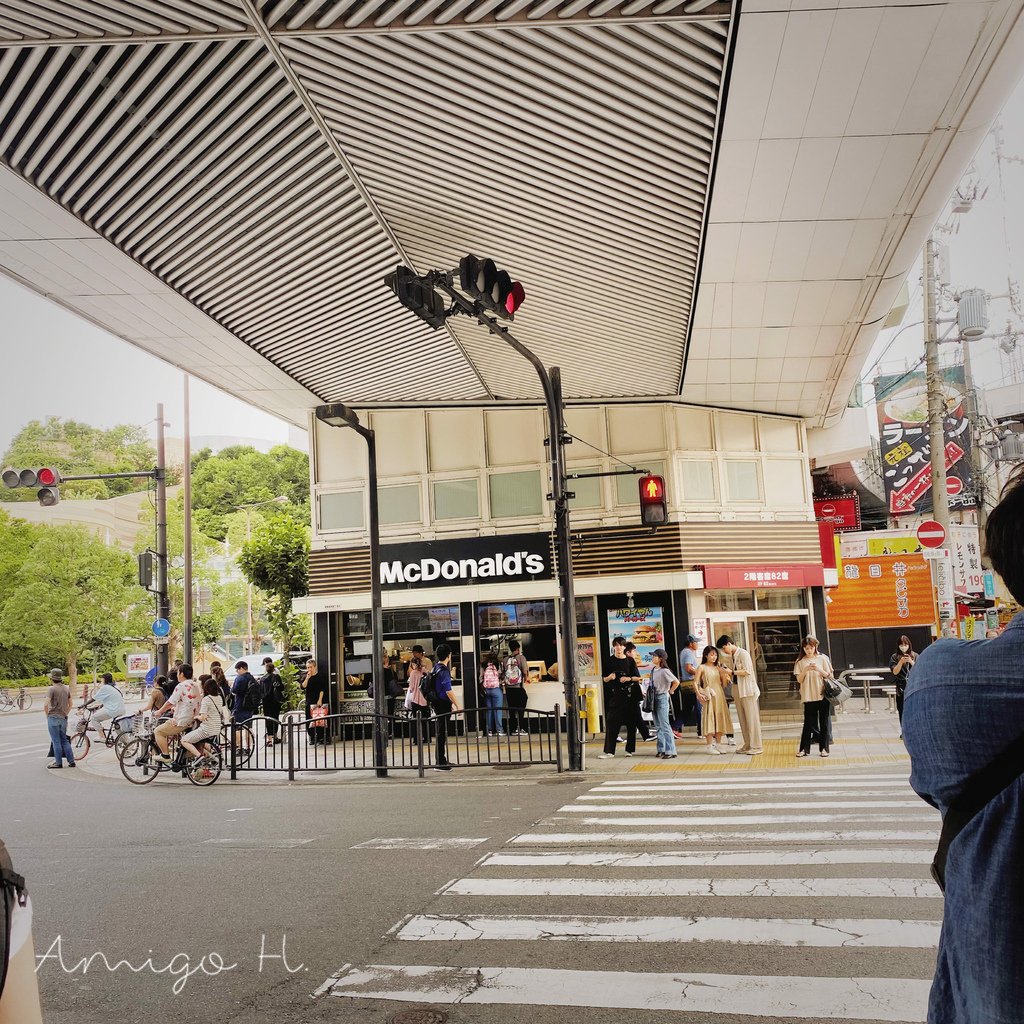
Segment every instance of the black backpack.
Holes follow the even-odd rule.
[[[420,692],[430,705],[440,701],[440,696],[437,687],[437,667],[435,666],[430,672],[423,675],[420,682]]]
[[[12,919],[16,903],[24,906],[27,899],[25,879],[14,872],[10,857],[2,840],[0,840],[0,912],[4,916],[0,926],[0,994],[2,994],[6,980],[11,952]]]
[[[250,680],[243,696],[242,703],[244,710],[251,712],[255,714],[260,710],[263,699],[263,685],[253,677]]]

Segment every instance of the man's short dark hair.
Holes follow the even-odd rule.
[[[716,645],[719,648],[723,648],[733,643],[732,637],[724,634],[718,638]]]
[[[985,532],[985,549],[993,567],[1017,602],[1024,604],[1024,465],[1015,470],[1003,491],[999,502],[989,514]]]
[[[521,650],[521,643],[517,640],[512,639],[509,644],[509,648],[510,652],[515,652]]]
[[[248,670],[248,663],[244,661],[240,661],[235,664],[235,670]]]
[[[424,653],[424,649],[421,644],[417,644],[412,647],[412,654],[422,655]]]
[[[264,658],[262,663],[265,664],[263,665],[269,664],[273,665],[274,663],[273,658],[272,658],[268,656]]]
[[[435,659],[440,662],[442,662],[448,658],[452,652],[451,646],[446,643],[439,643],[435,650]]]
[[[620,636],[617,636],[612,639],[612,646],[619,645],[625,646],[626,641],[624,637]]]
[[[178,666],[178,673],[182,675],[187,679],[193,679],[193,668],[191,664],[183,663]]]
[[[104,672],[101,677],[105,685],[113,685],[114,683],[113,675],[108,672]]]

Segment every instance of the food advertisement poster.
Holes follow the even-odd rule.
[[[933,625],[936,621],[934,593],[929,563],[919,554],[881,555],[858,558],[844,558],[838,586],[827,593],[831,601],[827,608],[828,629],[859,629]]]
[[[577,638],[577,669],[579,678],[593,678],[598,676],[596,658],[596,637]]]
[[[609,641],[617,636],[621,636],[637,645],[635,657],[642,676],[649,676],[653,665],[653,652],[664,645],[664,616],[662,607],[630,608],[608,610]]]
[[[876,377],[875,384],[886,505],[891,515],[896,516],[932,511],[927,391],[924,372]],[[948,367],[943,374],[945,460],[950,509],[975,508],[976,500],[970,466],[970,432],[964,404],[964,376],[962,367]]]
[[[147,652],[129,652],[126,657],[126,674],[131,677],[144,677],[151,668],[151,654]]]

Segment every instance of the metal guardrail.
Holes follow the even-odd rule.
[[[847,670],[840,673],[839,680],[854,690],[859,686],[862,691],[864,712],[870,714],[874,713],[872,706],[872,690],[880,691],[878,695],[888,700],[887,690],[894,688],[895,678],[890,671],[888,666],[881,667],[854,669]]]
[[[476,715],[475,722],[484,723],[485,708],[466,708],[450,715],[428,717],[403,711],[392,716],[377,716],[371,713],[342,713],[311,720],[289,712],[280,721],[258,715],[244,723],[253,734],[255,746],[247,758],[239,748],[239,740],[246,734],[232,721],[230,746],[224,757],[231,779],[245,772],[284,772],[292,782],[299,772],[372,771],[379,767],[400,770],[415,770],[422,778],[428,768],[436,767],[437,730],[444,728],[447,759],[451,767],[514,767],[530,765],[552,765],[563,772],[562,736],[563,722],[558,704],[553,711],[522,709],[523,734],[491,736],[468,727],[466,717]],[[375,723],[388,731],[387,763],[382,766],[375,763],[373,736]],[[280,742],[267,745],[268,725],[275,727]]]

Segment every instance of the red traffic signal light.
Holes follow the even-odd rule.
[[[38,502],[45,507],[56,505],[60,499],[58,485],[63,481],[60,472],[50,467],[43,467],[37,470],[6,467],[0,475],[3,483],[7,488],[39,488],[37,495]]]
[[[479,258],[471,254],[460,259],[459,274],[460,289],[469,296],[480,301],[485,308],[498,314],[502,319],[514,320],[514,315],[525,299],[525,291],[521,283],[513,280],[506,271],[497,269],[493,260]]]
[[[39,486],[57,486],[61,481],[61,474],[56,470],[49,467],[42,467],[36,473],[36,481]]]
[[[644,525],[651,526],[664,525],[667,521],[667,503],[664,478],[660,476],[649,475],[639,478],[639,493],[641,512],[641,520]]]

